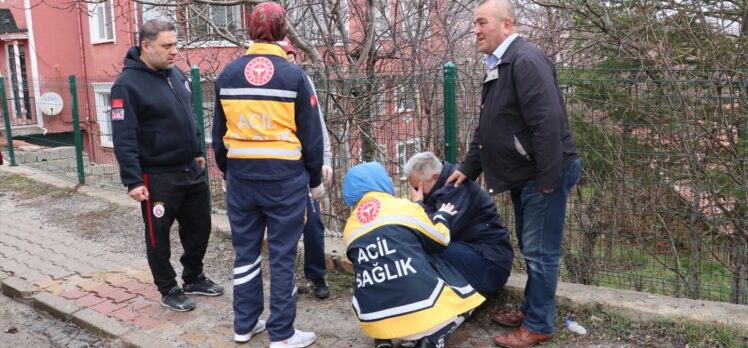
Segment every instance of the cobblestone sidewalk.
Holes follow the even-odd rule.
[[[106,336],[121,339],[127,346],[146,347],[234,347],[232,323],[231,288],[229,281],[221,281],[228,292],[220,297],[193,297],[199,304],[194,311],[183,313],[175,312],[160,306],[160,295],[153,286],[151,274],[144,259],[121,253],[107,252],[103,246],[80,238],[65,231],[47,226],[32,211],[4,199],[0,204],[0,274],[3,291],[6,295],[28,299],[36,306],[63,320],[70,320],[81,326]],[[369,347],[370,340],[361,335],[355,322],[351,320],[350,307],[337,305],[331,301],[318,301],[304,297],[299,302],[297,322],[298,328],[315,331],[318,335],[316,347]],[[268,346],[269,340],[265,333],[252,339],[250,347]],[[323,310],[326,317],[332,316],[327,324],[318,316]]]

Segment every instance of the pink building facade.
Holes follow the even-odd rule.
[[[190,18],[197,18],[193,8],[150,8],[146,5],[127,0],[109,0],[93,3],[64,0],[7,0],[0,5],[0,73],[5,79],[6,92],[14,135],[69,133],[73,130],[72,99],[68,77],[76,76],[78,112],[85,150],[93,161],[113,164],[109,97],[111,85],[122,67],[123,59],[128,49],[137,44],[138,28],[147,19],[161,17],[180,23],[177,28],[182,58],[176,65],[185,72],[191,66],[198,66],[203,73],[217,73],[227,63],[244,53],[244,48],[219,39],[205,41],[215,28]],[[403,106],[392,103],[392,89],[382,101],[383,118],[392,130],[401,134],[416,134],[411,129],[423,128],[423,120],[412,120],[413,105]],[[223,24],[225,29],[244,35],[250,6],[240,6],[206,8],[199,15],[210,17],[216,23]],[[420,149],[415,136],[411,139],[387,139],[383,134],[381,145],[398,158],[405,147],[410,152]],[[401,53],[396,59],[382,60],[378,65],[384,76],[392,76],[403,69],[398,65],[413,65],[407,52]],[[429,56],[435,58],[426,65],[440,66],[444,52],[440,52],[443,28],[433,27]],[[348,25],[351,42],[359,42],[367,19],[351,15]],[[391,37],[380,44],[383,50],[398,46],[397,37]],[[392,0],[390,21],[397,21],[398,0]],[[362,1],[350,1],[350,6],[365,6]],[[324,58],[339,53],[327,52],[320,46]],[[358,145],[353,143],[350,148],[354,153]],[[192,40],[200,36],[202,41]],[[165,15],[161,11],[171,12]]]

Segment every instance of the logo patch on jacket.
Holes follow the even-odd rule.
[[[314,95],[310,97],[310,103],[312,108],[316,107],[317,103],[317,99]]]
[[[381,204],[377,199],[370,199],[361,203],[358,209],[357,214],[357,218],[361,224],[365,224],[370,222],[374,220],[380,212]]]
[[[111,120],[113,121],[117,121],[124,120],[125,116],[124,109],[124,99],[120,98],[116,99],[112,99],[111,106],[112,107],[111,112]]]
[[[116,109],[112,109],[111,112],[111,120],[113,121],[117,121],[124,120],[125,116],[124,109],[122,108],[118,108]]]
[[[256,86],[260,86],[264,85],[269,82],[272,78],[274,73],[274,66],[271,61],[267,58],[263,57],[257,57],[248,62],[246,66],[244,71],[245,77],[249,83]]]

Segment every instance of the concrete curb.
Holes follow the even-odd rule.
[[[48,292],[42,291],[32,297],[32,303],[34,307],[42,310],[48,313],[55,318],[65,321],[69,321],[73,319],[74,314],[83,308],[74,303],[74,302]]]
[[[10,277],[5,279],[4,279],[0,285],[2,289],[2,293],[7,296],[19,300],[26,300],[38,291],[37,287],[30,283],[20,278],[16,277]]]
[[[79,326],[100,334],[106,337],[113,338],[118,338],[131,330],[131,328],[123,324],[118,320],[108,317],[89,308],[84,308],[73,315],[72,322]]]
[[[728,328],[734,331],[748,335],[748,306],[712,301],[696,300],[644,293],[633,291],[607,288],[563,282],[559,282],[557,289],[557,299],[559,303],[581,308],[596,310],[626,318],[633,321],[642,322],[654,322],[669,321],[712,326],[719,328]],[[527,279],[526,274],[512,274],[504,287],[522,296]]]
[[[712,326],[720,328],[729,328],[739,333],[748,334],[748,306],[717,302],[676,298],[625,290],[621,290],[567,283],[559,283],[557,293],[559,303],[596,310],[624,317],[633,321],[673,321]],[[75,304],[61,297],[41,291],[33,285],[17,277],[10,276],[2,280],[2,292],[9,297],[31,300],[34,306],[48,312],[53,316],[65,320],[70,320],[83,327],[108,337],[118,338],[128,347],[160,347],[172,345],[169,341],[138,331],[88,308],[82,309]],[[343,241],[337,238],[326,238],[326,263],[329,269],[351,273],[354,267],[345,256]],[[60,187],[71,187],[71,183],[46,174],[37,172],[27,168],[0,166],[0,170],[23,175],[31,179]],[[126,206],[136,206],[125,195],[106,192],[92,188],[82,189],[78,191],[91,196],[105,199],[115,204]],[[230,229],[227,217],[222,215],[212,215],[213,232],[225,236],[230,236]],[[527,279],[525,274],[512,274],[505,287],[521,296]]]

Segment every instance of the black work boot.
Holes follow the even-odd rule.
[[[324,277],[319,279],[314,279],[312,280],[313,286],[313,291],[315,296],[319,299],[324,299],[330,296],[330,289],[328,284],[325,278]]]

